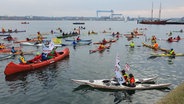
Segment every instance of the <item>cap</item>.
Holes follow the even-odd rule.
[[[40,55],[39,51],[38,53],[37,51],[36,55]]]

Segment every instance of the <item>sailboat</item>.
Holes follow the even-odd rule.
[[[138,23],[143,24],[157,24],[157,25],[161,24],[159,25],[166,24],[168,20],[162,20],[160,19],[161,17],[161,2],[160,4],[159,15],[159,19],[156,20],[153,20],[153,2],[152,5],[152,9],[151,16],[151,20],[143,20]]]

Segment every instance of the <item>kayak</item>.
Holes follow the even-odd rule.
[[[93,40],[91,39],[86,40],[84,39],[79,39],[81,40],[77,40],[77,42],[91,42]],[[65,39],[65,41],[68,41],[73,42],[75,40],[71,39]]]
[[[23,46],[42,46],[42,44],[38,44],[27,42],[21,42],[20,45]]]
[[[57,52],[58,56],[48,60],[36,63],[24,64],[17,64],[11,61],[12,62],[8,63],[4,71],[5,76],[6,75],[10,75],[21,72],[33,70],[40,68],[44,66],[46,66],[56,62],[63,59],[64,58],[68,56],[69,56],[70,50],[69,52],[69,48],[67,48],[63,49],[61,52]]]
[[[109,49],[111,45],[111,44],[106,46],[102,49],[100,49],[98,48],[93,50],[89,50],[90,55],[92,53],[98,52],[97,51],[101,52],[105,50],[105,49]]]
[[[131,38],[135,37],[139,36],[143,36],[143,33],[139,33],[135,34],[131,35],[133,34],[125,34],[123,35],[127,38]],[[132,36],[133,36],[134,37],[132,37]]]
[[[77,41],[76,46],[89,45],[93,42],[80,43],[82,42],[78,42]],[[65,46],[74,46],[74,44],[72,43],[66,44],[68,43],[64,43],[60,45]]]
[[[4,32],[0,31],[0,33],[15,33],[22,32],[26,32],[26,30],[20,30],[22,31],[15,30],[13,31],[6,31]]]
[[[166,53],[158,54],[153,54],[155,53],[151,54],[151,56],[164,57],[169,57],[173,55],[171,55]],[[177,53],[173,56],[184,56],[184,53]]]
[[[55,36],[58,38],[65,38],[74,36],[78,36],[80,34],[65,34],[67,35]]]
[[[162,50],[160,51],[168,52],[169,50],[168,49],[160,48],[160,47],[157,49],[156,49],[151,45],[149,45],[143,42],[143,44],[142,42],[143,46],[157,50]]]
[[[0,61],[7,59],[13,58],[15,56],[13,55],[4,55],[6,56],[1,56],[0,59]]]
[[[115,39],[111,40],[106,41],[105,45],[107,43],[112,43],[117,41],[119,39]],[[92,43],[95,44],[104,44],[104,42],[94,42],[96,43]]]
[[[11,48],[7,48],[3,49],[0,49],[0,53],[2,53],[11,52]],[[15,50],[21,50],[22,47],[14,47]]]
[[[1,36],[10,36],[9,32],[8,34],[3,34],[5,33],[1,34],[0,35]]]
[[[135,79],[135,82],[138,83],[148,83],[153,82],[159,77],[155,76],[153,77],[145,78]],[[89,80],[81,80],[71,79],[71,80],[80,85],[88,85],[85,83],[89,83],[91,81]],[[117,81],[112,79],[101,79],[99,80],[95,80],[101,82],[99,81],[103,82],[106,82],[117,83]]]
[[[88,85],[94,88],[104,89],[119,90],[142,90],[155,89],[168,88],[171,84],[171,83],[155,84],[150,84],[136,83],[136,86],[135,87],[131,87],[124,85],[118,85],[118,84],[111,81],[101,80],[77,80],[73,79],[71,80],[78,84],[87,85]]]

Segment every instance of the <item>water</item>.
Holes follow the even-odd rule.
[[[73,47],[68,47],[70,50],[70,56],[67,58],[49,66],[41,68],[42,69],[19,74],[14,76],[9,77],[5,77],[4,70],[7,64],[11,61],[18,62],[16,58],[14,60],[12,59],[1,61],[0,68],[0,98],[1,104],[48,104],[98,104],[114,104],[118,103],[137,104],[150,104],[154,103],[167,94],[171,90],[151,90],[135,91],[135,93],[130,95],[123,91],[114,91],[94,89],[90,87],[86,86],[80,86],[70,80],[73,79],[99,79],[110,78],[114,76],[113,70],[117,53],[119,54],[122,68],[126,63],[129,63],[131,67],[130,72],[132,72],[136,78],[141,78],[148,77],[156,75],[159,76],[157,83],[172,83],[170,89],[174,88],[182,82],[184,81],[183,77],[184,73],[183,68],[184,66],[183,61],[183,57],[177,57],[171,61],[174,62],[170,64],[167,57],[159,57],[152,59],[148,59],[150,53],[154,53],[154,51],[148,48],[144,47],[136,47],[132,49],[124,45],[129,44],[129,43],[123,35],[116,43],[113,43],[110,49],[106,50],[102,53],[97,52],[89,55],[89,50],[97,48],[97,45],[81,46],[76,47],[74,50]],[[166,39],[168,36],[165,34],[175,30],[184,29],[184,26],[180,25],[146,25],[136,24],[136,22],[110,21],[84,21],[86,29],[81,31],[81,39],[91,39],[96,43],[104,38],[108,39],[113,38],[108,34],[103,34],[102,32],[111,28],[111,31],[118,32],[123,34],[131,31],[135,28],[148,28],[144,32],[146,35],[146,37],[135,38],[134,41],[137,45],[142,45],[142,42],[145,42],[145,38],[150,38],[153,34],[158,38]],[[26,33],[11,34],[13,36],[17,36],[19,40],[23,40],[27,37],[33,37],[34,35],[29,34],[36,34],[38,31],[43,32],[49,32],[53,29],[55,32],[58,27],[62,28],[64,32],[69,32],[79,26],[71,24],[76,21],[30,21],[29,20],[30,24],[21,24],[21,21],[1,21],[1,27],[22,30],[26,30]],[[184,41],[182,40],[178,42],[169,43],[165,41],[158,41],[160,46],[167,49],[174,48],[176,52],[180,53],[184,53],[183,44],[184,46]],[[98,35],[87,35],[88,30],[98,32]],[[27,47],[25,46],[23,50],[36,50],[36,47]],[[181,35],[179,36],[184,38],[183,33],[173,33],[173,36]],[[30,55],[31,56],[26,55],[26,59],[30,59],[34,56]],[[57,49],[61,51],[64,47],[60,48]],[[162,53],[158,51],[157,53]]]

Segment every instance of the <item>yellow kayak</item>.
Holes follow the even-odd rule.
[[[163,57],[168,57],[173,55],[171,55],[166,53],[160,54],[153,54],[155,53],[151,54],[152,56]],[[184,56],[184,53],[176,53],[175,56]]]

